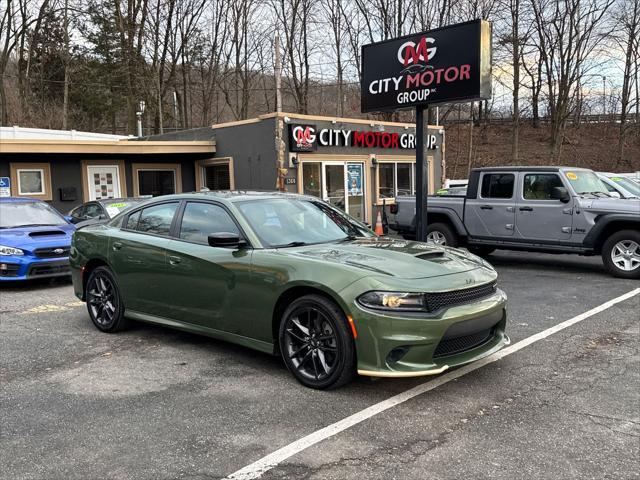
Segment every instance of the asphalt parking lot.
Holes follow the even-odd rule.
[[[311,433],[434,378],[408,379],[358,379],[340,390],[326,392],[314,391],[297,384],[279,359],[207,338],[142,324],[116,335],[102,334],[92,326],[83,303],[77,301],[67,280],[0,288],[0,352],[1,384],[0,479],[220,479]],[[640,478],[640,295],[635,295],[507,356],[388,409],[288,457],[263,474],[261,478],[360,479],[509,479],[530,478],[621,479]],[[606,274],[599,258],[500,252],[488,257],[500,273],[500,286],[509,296],[508,332],[513,344],[640,287],[639,282],[615,279]]]

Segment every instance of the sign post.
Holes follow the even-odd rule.
[[[361,109],[363,113],[370,112],[391,111],[404,108],[416,107],[416,239],[425,242],[427,225],[426,205],[428,192],[427,165],[425,155],[425,126],[424,115],[426,107],[446,103],[458,103],[491,98],[491,25],[485,20],[475,20],[362,46]],[[428,147],[434,148],[433,142],[429,138]]]

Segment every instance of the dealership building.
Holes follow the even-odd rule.
[[[322,198],[364,221],[373,222],[380,206],[394,202],[395,197],[415,193],[415,125],[404,123],[277,113],[272,113],[255,118],[138,139],[111,135],[2,127],[0,134],[0,176],[9,180],[10,185],[0,191],[4,195],[41,198],[64,212],[83,202],[101,198],[167,194],[195,191],[205,188],[212,190],[272,190],[281,187],[291,192],[308,194]],[[428,127],[425,140],[431,194],[442,185],[444,171],[444,132],[441,126]]]

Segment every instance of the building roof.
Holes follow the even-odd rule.
[[[42,140],[46,139],[65,140],[114,140],[127,139],[128,136],[69,130],[60,130],[33,128],[28,128],[16,126],[11,127],[0,127],[0,141],[14,139],[38,139]]]

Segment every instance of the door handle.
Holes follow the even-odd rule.
[[[180,263],[181,262],[181,258],[177,256],[169,256],[169,263],[172,265],[176,265]]]
[[[493,206],[489,205],[484,205],[480,206],[480,209],[487,210],[492,210],[493,208]]]
[[[523,206],[525,207],[520,207],[519,210],[522,211],[533,211],[533,208],[529,206]]]
[[[121,249],[123,245],[119,242],[114,242],[116,243],[113,243],[112,247],[114,251],[117,251]]]

